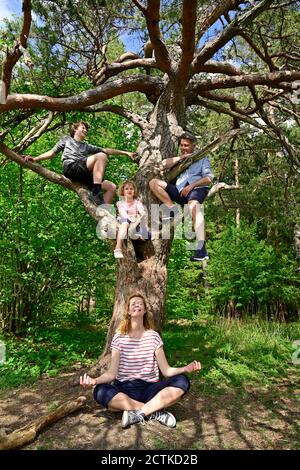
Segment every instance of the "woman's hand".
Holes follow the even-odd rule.
[[[85,387],[95,386],[96,384],[96,380],[92,378],[87,374],[86,373],[82,376],[80,376],[80,385],[84,386]]]
[[[189,364],[185,366],[185,372],[196,372],[200,370],[201,368],[201,363],[195,360]]]

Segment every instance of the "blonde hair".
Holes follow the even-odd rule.
[[[146,330],[154,329],[154,323],[150,309],[148,303],[143,295],[139,293],[136,293],[129,296],[126,302],[125,311],[123,318],[120,323],[117,329],[117,331],[121,333],[122,334],[127,334],[130,332],[131,322],[131,318],[129,314],[129,307],[131,299],[137,297],[142,299],[144,304],[145,312],[144,316],[143,317],[143,325]]]
[[[118,190],[118,195],[120,196],[124,196],[124,189],[126,185],[131,185],[134,189],[134,198],[137,198],[138,194],[138,190],[136,185],[135,182],[134,182],[130,180],[125,180],[121,185]]]

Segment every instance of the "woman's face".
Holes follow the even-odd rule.
[[[140,297],[134,297],[130,300],[129,307],[129,315],[134,318],[139,316],[143,317],[145,313],[145,307],[143,299]]]

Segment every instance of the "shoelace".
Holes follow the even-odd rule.
[[[131,415],[129,418],[130,424],[136,423],[135,418],[135,416],[137,416],[139,421],[138,422],[143,425],[147,424],[146,423],[143,415],[139,413],[134,414],[136,415]]]
[[[144,417],[141,415],[139,415],[140,424],[145,425],[146,423]]]
[[[152,413],[149,419],[152,420],[156,420],[163,423],[163,424],[167,424],[166,423],[168,419],[168,416],[166,412],[162,411],[157,411],[153,413]]]

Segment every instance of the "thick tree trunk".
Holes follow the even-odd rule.
[[[112,337],[123,315],[126,301],[129,295],[136,293],[140,293],[144,295],[147,300],[152,313],[156,329],[161,332],[164,316],[164,307],[166,291],[167,275],[167,267],[166,267],[170,244],[170,240],[161,240],[144,242],[127,240],[127,248],[123,250],[124,255],[124,259],[118,262],[118,267],[116,291],[114,309],[110,327],[108,332],[106,346],[103,355],[108,354]]]
[[[147,300],[153,316],[155,327],[158,331],[162,330],[164,315],[164,310],[167,282],[167,263],[173,237],[173,227],[171,227],[169,240],[160,238],[145,242],[128,240],[124,242],[124,259],[118,261],[117,276],[114,310],[107,337],[106,345],[97,365],[97,370],[107,364],[111,341],[117,327],[124,313],[125,304],[129,295],[139,292],[144,295]],[[178,139],[182,132],[182,127],[185,117],[183,111],[184,107],[180,100],[179,92],[167,86],[165,91],[159,99],[148,121],[150,126],[143,133],[143,139],[139,146],[140,162],[140,169],[135,178],[139,191],[141,200],[148,211],[148,223],[150,223],[153,214],[151,205],[160,203],[150,191],[149,182],[153,177],[160,177],[156,172],[155,168],[163,159],[176,156]],[[160,226],[156,217],[157,228]],[[153,226],[150,227],[153,236]]]

